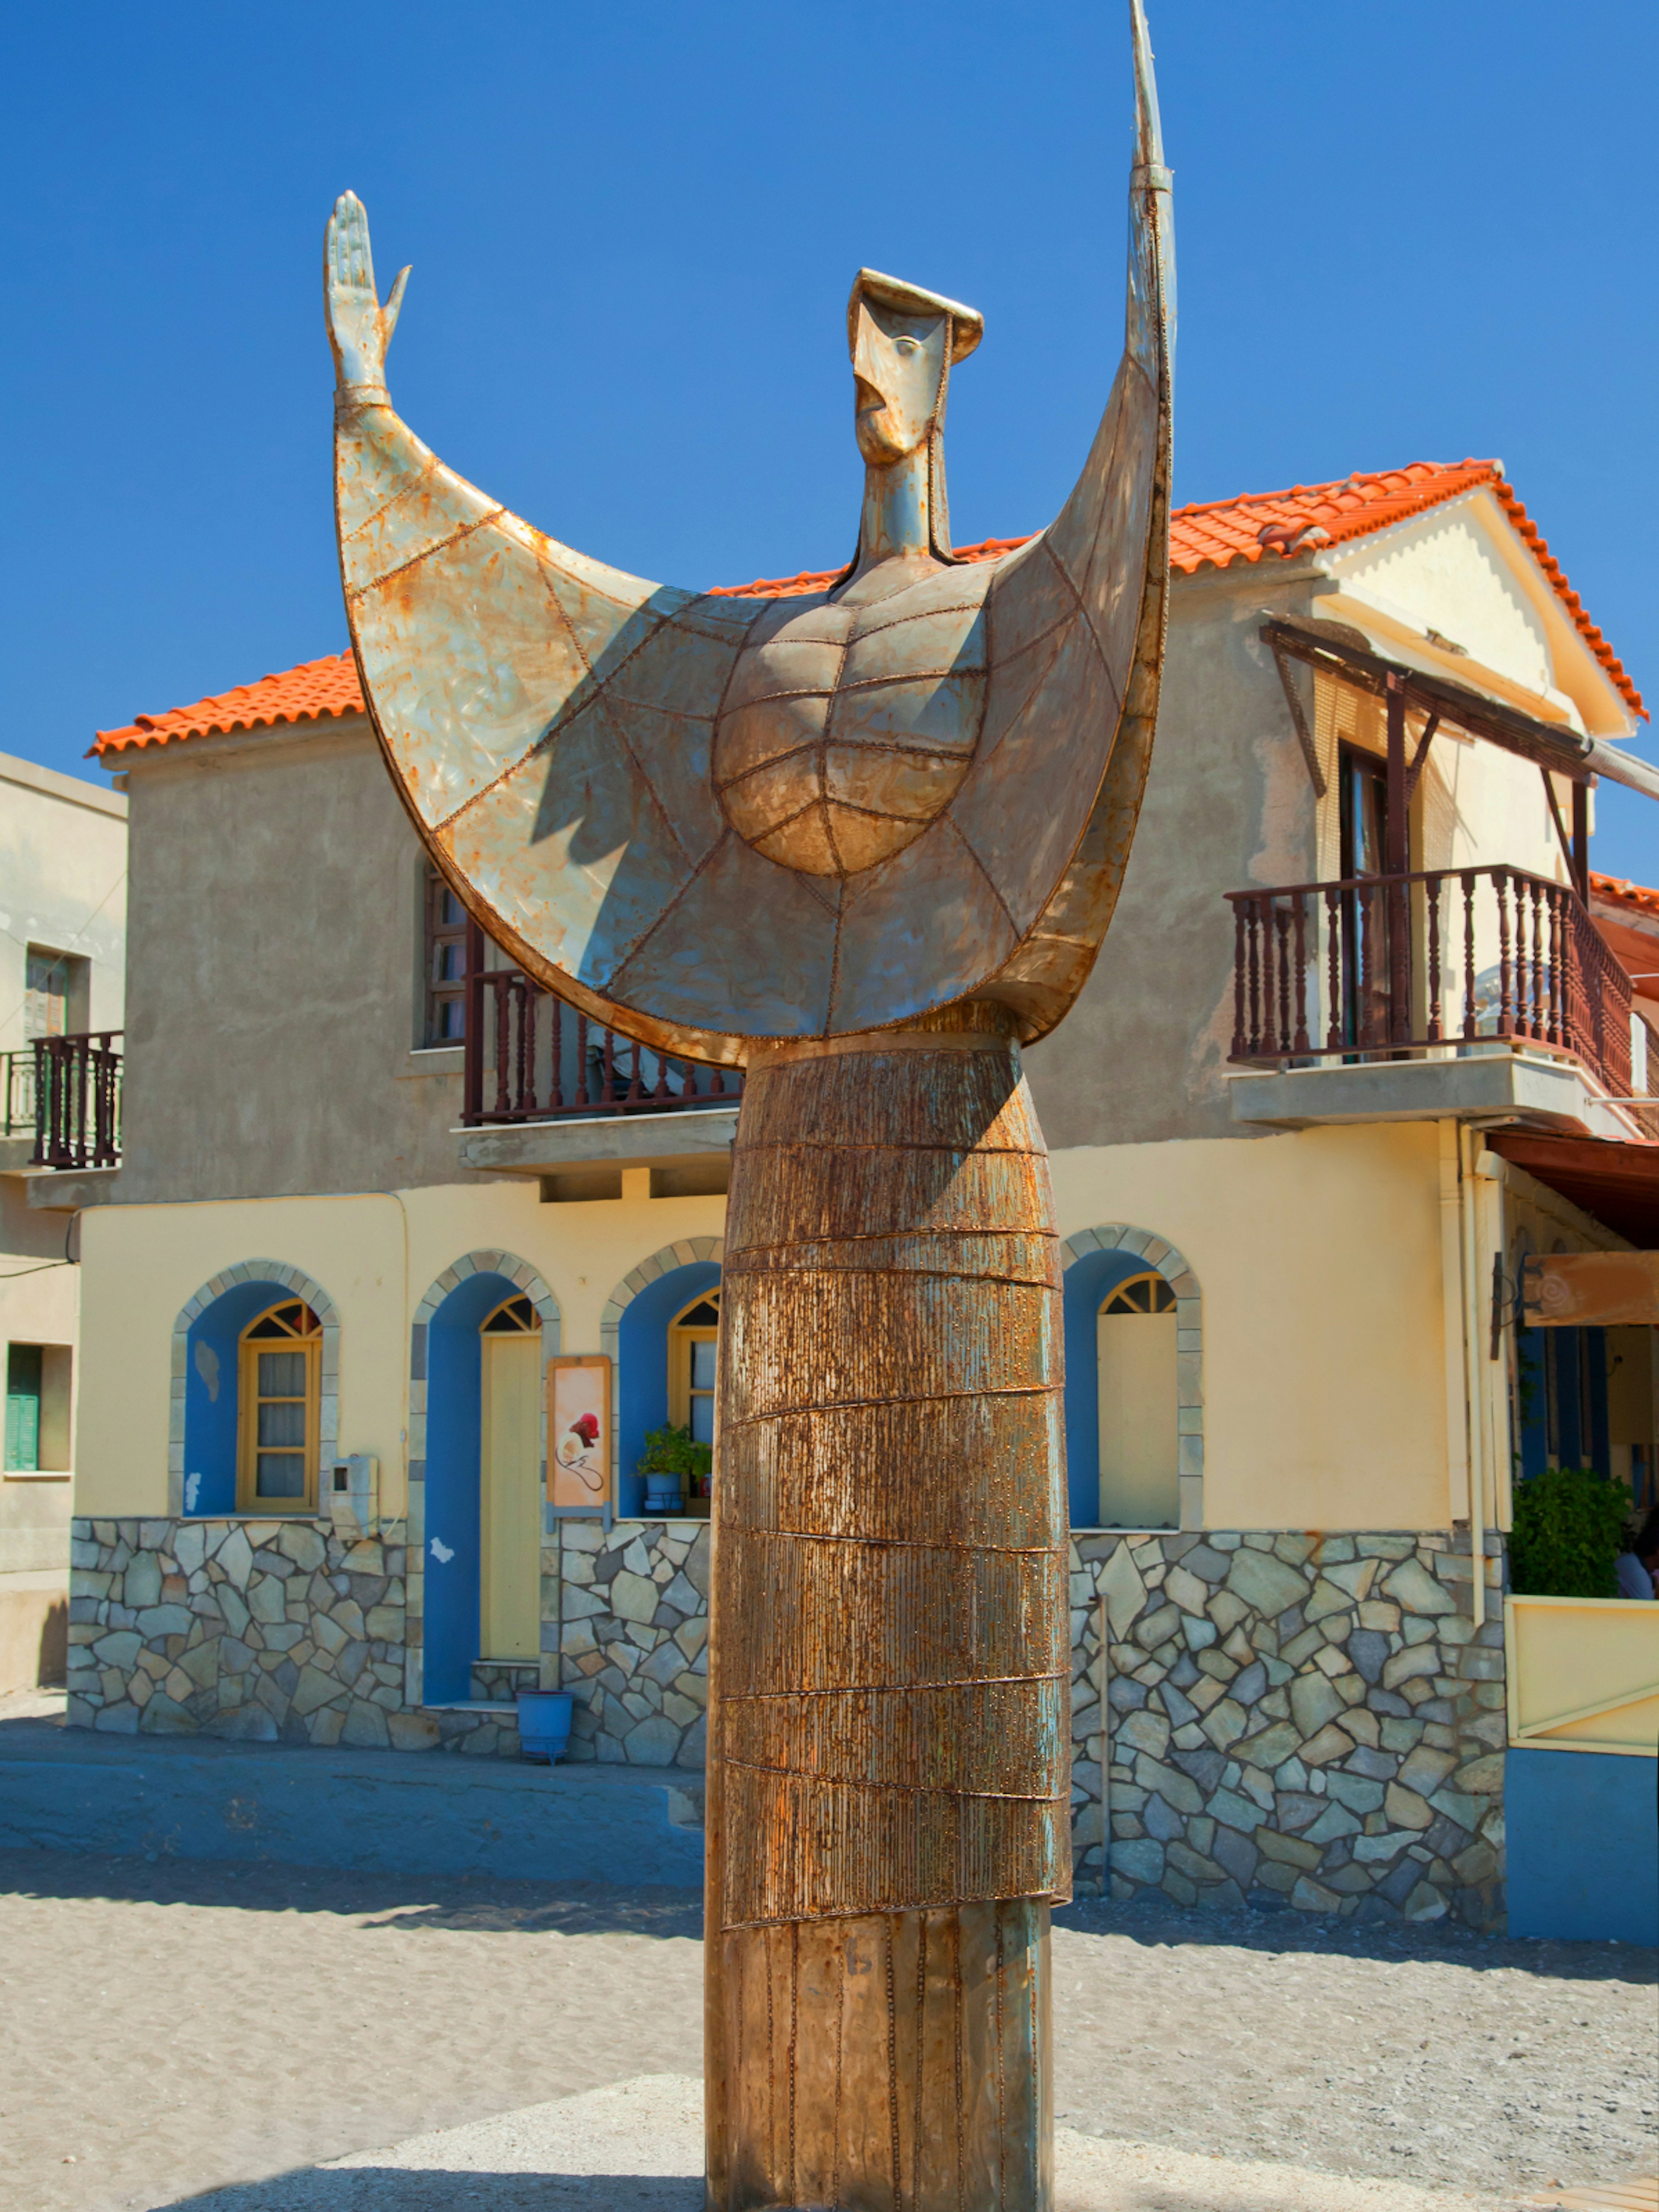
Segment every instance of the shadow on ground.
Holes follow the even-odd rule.
[[[27,1896],[186,1905],[250,1911],[333,1913],[395,1931],[416,1932],[428,1929],[701,1937],[702,1893],[691,1888],[575,1882],[557,1884],[296,1867],[276,1862],[246,1863],[13,1850],[0,1851],[0,1890]]]
[[[490,2212],[701,2212],[705,2196],[702,2179],[438,2170],[408,2170],[364,2166],[344,2170],[310,2169],[173,2201],[167,2212],[450,2212],[450,2208],[487,2203]]]
[[[1443,1963],[1473,1971],[1510,1971],[1581,1982],[1621,1983],[1645,1988],[1659,1983],[1659,1950],[1614,1942],[1573,1942],[1494,1936],[1442,1924],[1408,1926],[1379,1922],[1362,1924],[1286,1910],[1281,1912],[1217,1912],[1145,1905],[1120,1905],[1084,1898],[1054,1912],[1054,1926],[1090,1935],[1121,1936],[1148,1948],[1219,1946],[1273,1956],[1318,1954],[1343,1958]]]

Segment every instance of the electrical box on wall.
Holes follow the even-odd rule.
[[[380,1512],[378,1457],[354,1454],[333,1462],[328,1470],[327,1503],[337,1535],[343,1540],[355,1540],[377,1534]]]

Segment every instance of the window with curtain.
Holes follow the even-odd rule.
[[[269,1309],[245,1328],[240,1339],[239,1410],[240,1433],[238,1506],[243,1512],[301,1513],[316,1510],[316,1482],[319,1430],[322,1328],[308,1304],[290,1299]]]

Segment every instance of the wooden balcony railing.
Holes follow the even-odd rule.
[[[119,1161],[122,1073],[122,1055],[113,1042],[123,1031],[58,1036],[36,1039],[26,1052],[4,1054],[5,1131],[12,1133],[14,1113],[26,1103],[35,1141],[29,1165],[60,1170],[114,1166]]]
[[[1632,988],[1573,889],[1508,866],[1413,872],[1230,893],[1235,927],[1233,1062],[1255,1065],[1420,1054],[1433,1048],[1467,1049],[1507,1040],[1578,1058],[1613,1097],[1632,1093]]]
[[[533,1122],[599,1115],[648,1114],[736,1104],[742,1092],[742,1073],[656,1054],[584,1015],[515,969],[489,969],[474,966],[467,976],[463,1121],[466,1127]]]

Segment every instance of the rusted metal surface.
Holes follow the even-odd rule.
[[[445,467],[397,416],[385,388],[385,350],[396,309],[377,307],[365,211],[348,193],[330,222],[326,288],[338,367],[336,507],[347,609],[369,708],[398,787],[445,875],[492,938],[533,977],[601,1022],[671,1054],[740,1064],[751,1038],[859,1032],[975,994],[1010,1006],[1027,1041],[1060,1019],[1091,966],[1127,857],[1155,714],[1166,596],[1170,410],[1168,186],[1143,47],[1139,158],[1131,177],[1127,338],[1106,415],[1077,488],[1048,531],[998,562],[952,565],[945,509],[941,430],[950,357],[963,353],[972,312],[865,271],[854,301],[855,422],[867,471],[859,556],[830,592],[787,603],[672,591],[605,567],[544,536]]]
[[[1528,1256],[1522,1273],[1522,1326],[1601,1327],[1659,1325],[1659,1252],[1616,1251]]]
[[[951,558],[942,450],[948,372],[978,341],[973,310],[866,269],[848,305],[856,437],[866,471],[856,553],[828,591],[786,599],[670,591],[604,567],[538,533],[441,465],[392,410],[383,363],[404,283],[379,307],[362,206],[347,193],[330,223],[325,274],[337,363],[337,511],[345,600],[368,702],[393,777],[431,855],[482,929],[536,982],[654,1054],[747,1068],[726,1229],[711,1584],[708,1935],[708,2203],[720,2211],[833,2204],[887,2212],[1047,2212],[1052,2200],[1047,1916],[1070,1891],[1068,1668],[1058,1258],[1046,1159],[1018,1056],[1069,1009],[1099,950],[1127,862],[1153,739],[1166,617],[1173,263],[1169,195],[1144,17],[1131,0],[1138,99],[1124,354],[1097,437],[1074,491],[1050,529],[995,561]],[[529,1030],[495,1030],[498,1088],[538,1094]],[[484,1083],[483,988],[475,984],[468,1063]]]
[[[1046,2202],[1036,2117],[1048,2098],[1046,1917],[1069,1890],[1069,1677],[1060,1268],[1046,1155],[1006,1015],[985,1007],[938,1018],[939,1028],[764,1050],[751,1059],[728,1202],[711,1611],[708,1822],[708,2142],[711,2205],[1036,2206]]]

